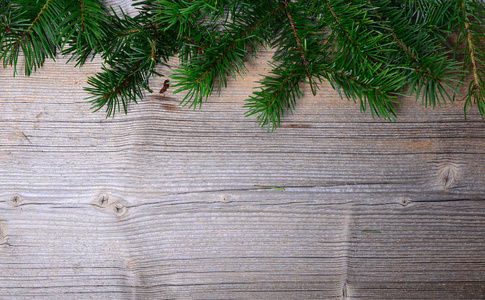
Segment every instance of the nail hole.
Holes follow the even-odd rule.
[[[229,203],[230,201],[227,195],[221,195],[220,200],[220,202],[225,203]]]

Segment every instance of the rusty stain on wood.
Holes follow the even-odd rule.
[[[284,124],[286,123],[280,125],[281,128],[310,128],[312,127],[308,124]]]
[[[161,108],[165,110],[172,111],[180,110],[182,108],[179,106],[170,104],[162,103],[161,106]]]

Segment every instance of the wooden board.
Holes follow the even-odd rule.
[[[245,80],[231,81],[221,96],[211,97],[199,111],[178,106],[181,96],[151,94],[141,104],[130,106],[129,115],[118,114],[114,119],[106,119],[103,112],[92,113],[83,90],[87,77],[100,70],[100,62],[96,60],[76,69],[63,58],[50,62],[29,78],[11,76],[12,69],[0,69],[0,294],[1,299],[57,298],[64,299],[485,299],[485,126],[474,110],[469,112],[467,121],[463,119],[462,103],[451,104],[436,110],[426,109],[412,100],[406,100],[398,107],[399,117],[395,123],[372,119],[369,114],[361,114],[357,105],[343,100],[327,85],[322,86],[317,96],[307,96],[298,103],[295,114],[285,117],[281,128],[272,133],[257,127],[254,118],[244,118],[243,101],[255,86],[260,74],[268,71],[266,63],[272,52],[263,52],[259,60],[251,61]],[[153,78],[151,83],[156,91],[166,78]],[[282,187],[285,191],[264,188],[264,186]]]

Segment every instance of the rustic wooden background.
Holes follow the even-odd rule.
[[[485,126],[474,109],[469,112],[467,122],[463,117],[463,103],[455,103],[435,110],[427,109],[412,100],[405,100],[398,108],[400,116],[395,123],[372,119],[369,114],[360,114],[358,105],[343,100],[328,86],[323,86],[316,97],[309,96],[299,101],[295,114],[285,118],[281,128],[272,133],[257,127],[254,118],[244,118],[243,103],[261,73],[268,72],[266,62],[272,52],[262,52],[260,59],[249,62],[249,71],[244,80],[232,81],[220,97],[211,97],[199,111],[178,107],[180,96],[152,94],[139,104],[131,106],[129,114],[106,120],[103,112],[92,113],[83,90],[87,77],[100,70],[100,61],[96,60],[76,69],[63,58],[48,63],[30,77],[12,77],[12,68],[0,69],[0,299],[56,298],[70,299],[485,299]],[[154,88],[160,87],[165,78],[155,78],[151,81]],[[285,190],[268,189],[261,186],[277,186]]]

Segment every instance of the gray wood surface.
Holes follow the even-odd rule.
[[[328,85],[324,85],[315,97],[308,96],[299,101],[295,114],[285,118],[281,128],[272,133],[257,127],[254,119],[244,117],[243,103],[261,73],[267,72],[266,61],[272,53],[263,51],[259,60],[251,61],[245,80],[232,81],[220,97],[213,96],[197,111],[177,106],[181,96],[152,94],[139,104],[131,106],[129,114],[106,120],[103,112],[92,113],[83,90],[87,77],[100,69],[100,62],[96,60],[76,69],[63,58],[51,61],[30,77],[12,77],[12,68],[0,71],[0,299],[388,299],[485,299],[485,126],[474,109],[469,112],[467,122],[463,117],[462,103],[454,103],[432,111],[406,98],[398,108],[400,116],[395,123],[372,119],[369,114],[360,114],[358,105],[340,99]],[[165,78],[153,78],[151,83],[156,91]],[[284,187],[284,191],[264,188],[260,186]]]

